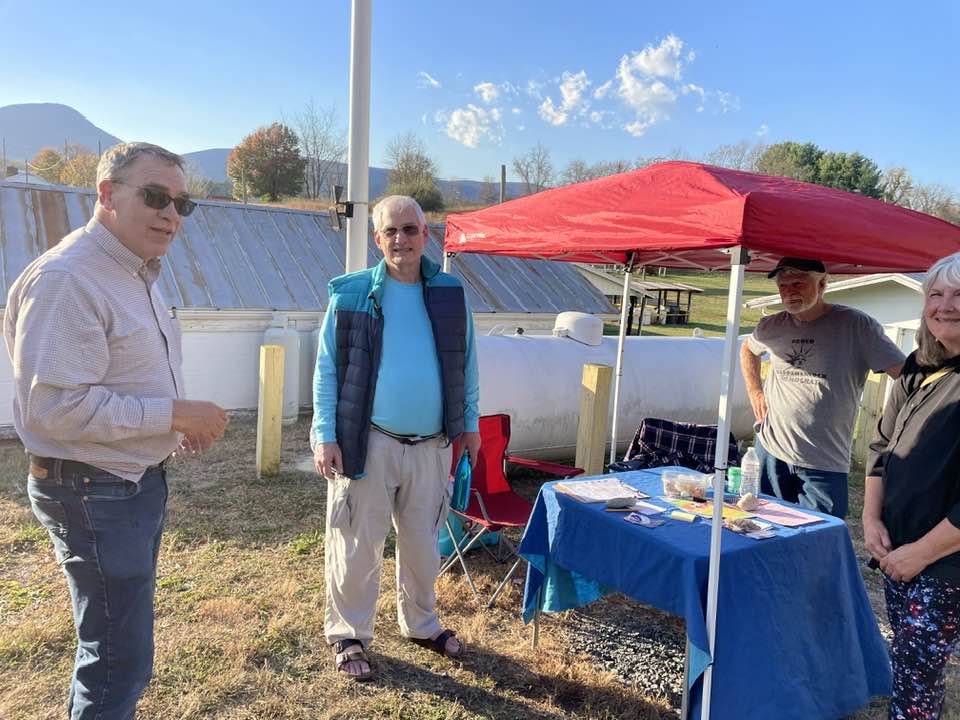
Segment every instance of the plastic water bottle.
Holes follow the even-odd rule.
[[[742,497],[748,493],[752,493],[755,497],[759,497],[760,487],[760,464],[759,459],[754,448],[750,447],[741,460],[741,476],[739,494]]]

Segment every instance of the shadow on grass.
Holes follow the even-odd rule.
[[[574,716],[632,718],[647,720],[676,717],[671,711],[636,697],[629,699],[623,689],[600,687],[570,679],[539,674],[503,655],[471,646],[462,662],[463,669],[474,676],[474,683],[468,684],[446,675],[438,674],[425,667],[395,658],[371,653],[376,673],[374,683],[381,688],[399,692],[414,690],[430,693],[447,702],[454,700],[467,711],[485,717],[508,718],[528,718],[532,720],[562,720]],[[515,695],[536,703],[547,703],[559,706],[557,712],[538,708],[515,699]]]

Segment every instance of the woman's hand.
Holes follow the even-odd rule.
[[[863,518],[863,526],[864,544],[866,549],[872,557],[879,561],[889,554],[892,548],[892,544],[890,540],[888,532],[883,522],[878,519]]]
[[[923,571],[930,563],[930,559],[917,543],[909,543],[889,552],[880,560],[880,567],[883,572],[894,581],[907,582],[911,580]]]

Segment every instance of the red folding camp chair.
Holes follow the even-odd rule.
[[[441,575],[458,561],[475,596],[479,601],[480,596],[467,564],[465,553],[479,544],[500,563],[513,560],[512,565],[494,592],[486,607],[491,607],[520,565],[522,559],[513,543],[501,531],[508,528],[525,528],[533,507],[531,503],[514,492],[508,483],[506,475],[506,463],[510,462],[563,478],[582,474],[583,470],[579,468],[507,455],[510,433],[510,417],[504,413],[479,417],[481,447],[472,472],[470,501],[465,511],[451,510],[463,520],[464,534],[457,540],[449,521],[446,528],[453,541],[453,552],[439,570]],[[481,542],[486,533],[499,532],[496,554]]]

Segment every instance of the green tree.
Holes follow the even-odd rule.
[[[818,183],[820,170],[819,163],[824,151],[811,142],[802,144],[788,141],[768,146],[756,163],[757,171],[764,174],[787,177],[806,182]]]
[[[63,184],[62,176],[64,163],[64,157],[56,150],[52,148],[42,148],[29,163],[31,173],[53,184]]]
[[[390,168],[386,195],[407,195],[415,198],[423,210],[428,212],[442,210],[444,206],[443,196],[436,183],[436,163],[428,156],[424,142],[411,131],[397,136],[388,143],[386,150],[387,163]]]
[[[818,164],[818,182],[823,185],[839,189],[858,193],[874,198],[880,198],[884,192],[881,183],[881,173],[876,163],[857,152],[852,153],[836,152],[826,152],[820,158]]]
[[[305,164],[299,149],[299,140],[295,132],[283,123],[276,122],[269,126],[261,127],[243,139],[228,156],[227,173],[233,184],[235,198],[245,199],[249,196],[261,197],[270,201],[278,201],[282,196],[299,195],[303,189]]]

